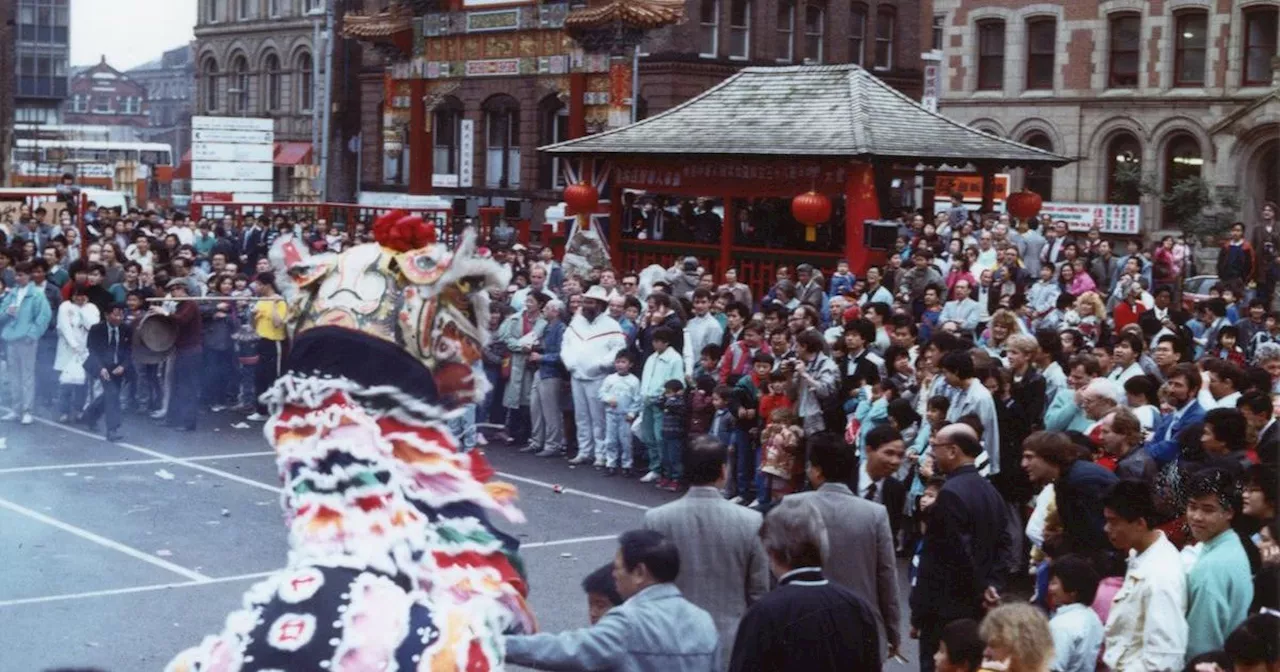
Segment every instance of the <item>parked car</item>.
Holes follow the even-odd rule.
[[[1196,303],[1209,298],[1209,290],[1220,281],[1217,275],[1198,275],[1186,279],[1183,284],[1182,303],[1185,310],[1192,311]]]

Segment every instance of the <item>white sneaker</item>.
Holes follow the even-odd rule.
[[[650,483],[655,482],[661,478],[661,474],[656,471],[650,471],[643,477],[639,480],[643,483]]]
[[[151,413],[150,416],[153,419],[160,419],[164,418],[167,414],[167,409],[161,409]]]
[[[485,436],[481,433],[477,432],[475,436],[476,446],[486,446],[490,443]]]
[[[225,411],[227,407],[222,405],[215,405],[210,408],[210,412],[219,413]]]
[[[598,468],[607,467],[606,461],[602,458],[597,458],[593,464],[594,467]]]
[[[2,417],[0,417],[0,421],[11,422],[19,419],[19,414],[14,411],[9,411]]]
[[[731,504],[739,505],[743,503],[744,499],[740,496],[736,496],[728,500]]]
[[[762,506],[758,500],[754,501],[747,505],[747,508],[755,510],[759,510]]]
[[[574,465],[579,465],[586,464],[592,462],[591,456],[587,455],[580,455],[569,461],[569,464]]]
[[[28,413],[24,413],[21,417],[21,425],[31,425],[34,420],[32,414]]]
[[[268,420],[268,416],[260,414],[255,412],[247,417],[247,421],[260,422],[264,422]]]

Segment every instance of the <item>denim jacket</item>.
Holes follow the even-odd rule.
[[[506,662],[533,668],[572,671],[665,672],[709,672],[720,669],[718,633],[712,618],[707,612],[688,601],[673,583],[650,585],[608,612],[594,626],[560,633],[511,636],[505,638]]]

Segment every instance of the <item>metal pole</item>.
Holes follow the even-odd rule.
[[[321,202],[327,203],[329,183],[328,179],[331,113],[333,103],[331,99],[334,38],[334,0],[326,0],[325,58],[324,65],[324,108],[323,113],[321,147],[322,147],[320,172],[321,178]]]
[[[320,78],[319,68],[320,60],[320,17],[313,17],[312,70],[311,92],[312,96],[312,131],[311,154],[313,167],[317,165],[320,125],[320,109],[318,105],[319,94],[318,89]],[[314,178],[312,181],[313,191],[317,191]]]

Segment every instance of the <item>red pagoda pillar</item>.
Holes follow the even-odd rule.
[[[416,195],[425,195],[431,192],[431,179],[433,172],[431,147],[425,98],[426,88],[426,81],[422,79],[415,79],[410,81],[411,93],[410,118],[408,132],[408,147],[410,154],[409,178],[408,193]]]
[[[846,185],[846,231],[845,248],[851,268],[855,273],[862,274],[871,264],[870,251],[865,242],[864,223],[868,220],[878,220],[881,216],[875,188],[874,167],[868,163],[857,163],[852,166]]]

